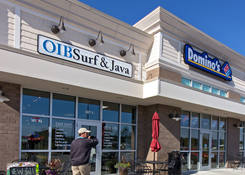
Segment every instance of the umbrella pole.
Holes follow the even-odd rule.
[[[153,165],[153,175],[155,175],[155,151],[154,153],[154,158],[153,162],[154,160]]]

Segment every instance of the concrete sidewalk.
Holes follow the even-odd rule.
[[[221,169],[214,169],[206,171],[200,171],[196,173],[190,175],[245,175],[245,168],[231,169],[233,168],[223,168]]]

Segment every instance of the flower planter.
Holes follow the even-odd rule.
[[[122,175],[128,175],[128,169],[126,168],[120,168],[119,170],[119,174]]]

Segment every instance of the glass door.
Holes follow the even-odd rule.
[[[77,132],[79,128],[86,128],[91,131],[90,136],[93,136],[97,138],[99,142],[99,144],[95,147],[97,148],[92,148],[90,157],[91,175],[100,175],[101,163],[101,145],[100,147],[101,139],[101,126],[99,122],[83,121],[78,121],[77,128],[76,130]],[[78,137],[78,133],[76,132],[76,137]]]
[[[200,159],[201,165],[200,169],[203,170],[210,169],[211,167],[210,165],[211,159],[210,155],[211,151],[211,136],[210,132],[202,132],[201,130],[200,141]]]

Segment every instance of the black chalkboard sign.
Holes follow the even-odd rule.
[[[36,175],[36,167],[34,166],[32,167],[11,167],[10,170],[10,175]]]

